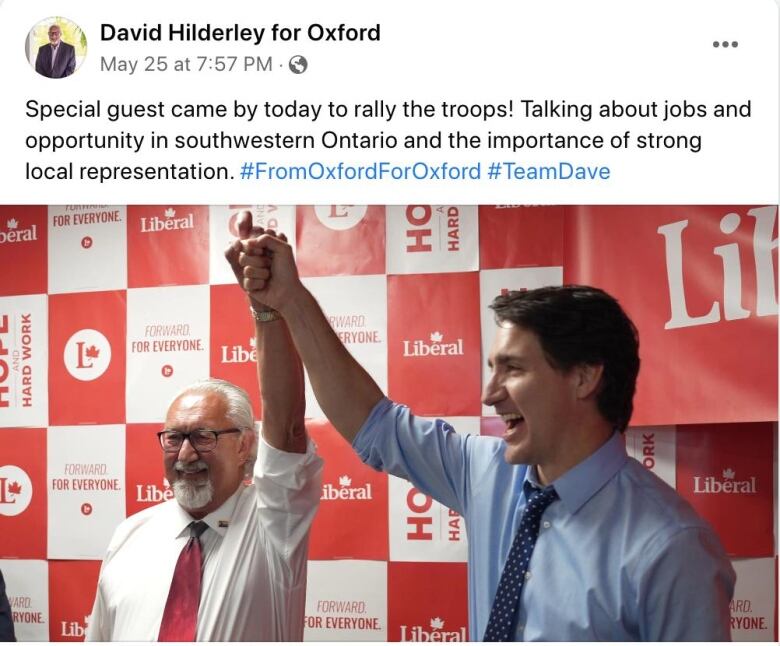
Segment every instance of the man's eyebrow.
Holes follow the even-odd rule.
[[[495,365],[504,365],[510,362],[517,363],[523,363],[524,361],[523,357],[519,355],[513,354],[501,353],[492,358],[488,358],[487,362],[489,367],[493,367]]]

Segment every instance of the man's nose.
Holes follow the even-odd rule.
[[[493,373],[484,388],[482,395],[482,403],[487,406],[494,406],[505,398],[507,392],[495,373]]]
[[[179,449],[177,457],[178,460],[186,462],[193,462],[199,459],[199,454],[193,446],[190,440],[189,436],[185,436]]]

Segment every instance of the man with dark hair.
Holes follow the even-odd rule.
[[[633,399],[640,362],[638,354],[638,334],[634,325],[614,298],[598,288],[582,286],[565,286],[561,287],[545,287],[523,292],[512,291],[496,297],[490,306],[495,313],[497,324],[501,327],[519,326],[535,334],[538,338],[547,360],[551,366],[561,371],[569,371],[579,364],[602,364],[604,368],[596,402],[603,417],[612,423],[614,429],[621,432],[626,429],[633,411]]]
[[[626,454],[621,433],[629,423],[639,364],[637,330],[615,300],[600,289],[580,286],[550,287],[498,296],[493,304],[498,326],[488,361],[493,373],[482,398],[493,407],[507,426],[502,438],[459,436],[446,422],[418,419],[404,406],[390,402],[339,341],[317,303],[298,278],[291,248],[271,234],[236,243],[244,271],[242,285],[253,299],[279,311],[287,323],[323,411],[367,465],[404,478],[465,518],[469,542],[469,637],[487,640],[617,641],[650,640],[714,641],[730,639],[729,605],[736,576],[715,533],[674,490]]]

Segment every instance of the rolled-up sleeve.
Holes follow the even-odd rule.
[[[281,553],[289,558],[305,541],[318,507],[321,494],[323,460],[316,454],[316,447],[310,439],[305,453],[294,453],[282,451],[271,446],[260,436],[257,459],[254,469],[254,477],[260,523]]]

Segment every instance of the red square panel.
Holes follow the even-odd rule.
[[[296,234],[298,270],[302,276],[385,274],[385,208],[381,206],[353,206],[335,205],[331,206],[298,206]]]
[[[84,641],[88,621],[94,602],[101,561],[49,561],[49,637],[51,641],[78,642]]]
[[[128,246],[128,288],[175,285],[203,284],[208,282],[209,264],[209,245],[208,206],[149,206],[127,206]]]
[[[478,273],[472,272],[453,274],[400,275],[388,276],[388,346],[389,396],[397,402],[406,404],[418,415],[444,415],[459,416],[480,415],[480,361],[481,353]]]
[[[434,563],[392,562],[388,565],[388,641],[432,641],[468,641],[468,618],[467,565],[463,563]]]
[[[125,419],[126,311],[126,291],[121,291],[52,295],[49,299],[49,417],[51,425],[123,423]]]
[[[678,492],[692,504],[699,514],[713,525],[730,555],[741,557],[774,556],[773,523],[773,453],[773,425],[769,423],[677,426],[677,465],[676,484]]]
[[[46,522],[47,514],[46,429],[20,428],[0,429],[0,558],[45,559],[47,554],[46,535]]]
[[[387,475],[373,470],[362,463],[348,443],[325,420],[309,420],[306,425],[324,460],[323,487],[319,510],[314,520],[308,557],[313,560],[340,559],[355,559],[386,560],[388,556],[388,492]]]
[[[127,424],[126,430],[126,512],[128,517],[142,510],[173,498],[173,493],[164,475],[163,454],[156,433],[162,429],[162,424]]]
[[[596,285],[616,297],[635,323],[640,333],[642,366],[637,385],[633,425],[690,424],[776,420],[778,412],[777,223],[777,206],[741,206],[607,206],[567,207],[565,282]]]
[[[480,269],[562,266],[563,262],[564,236],[564,206],[479,206]]]
[[[48,278],[47,243],[48,239],[47,216],[47,206],[0,206],[0,296],[47,293]]]
[[[245,389],[250,396],[257,419],[262,418],[261,399],[256,366],[255,329],[246,295],[237,284],[233,285],[211,285],[210,290],[210,372],[211,376],[229,381]]]

